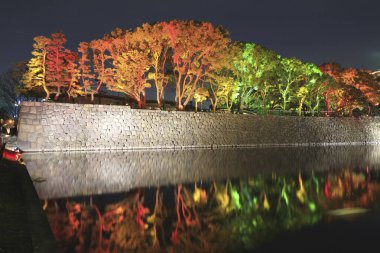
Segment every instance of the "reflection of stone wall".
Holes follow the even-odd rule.
[[[24,151],[96,150],[103,149],[166,148],[228,146],[252,146],[284,144],[292,145],[309,144],[368,142],[380,142],[380,117],[352,118],[294,117],[267,116],[263,117],[259,116],[230,114],[156,111],[152,110],[135,110],[125,106],[88,105],[52,103],[24,102],[21,107],[18,144]]]
[[[24,156],[29,173],[32,178],[43,177],[47,181],[35,184],[36,191],[41,199],[119,192],[124,192],[137,187],[158,186],[164,186],[169,184],[186,183],[234,178],[244,178],[264,173],[271,173],[275,171],[280,174],[285,173],[297,173],[301,171],[345,169],[354,168],[380,168],[380,146],[354,146],[309,147],[288,147],[237,149],[224,149],[162,150],[114,152],[65,152],[43,153],[26,153]]]

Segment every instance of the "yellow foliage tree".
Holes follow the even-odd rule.
[[[45,99],[49,99],[50,93],[49,89],[47,88],[46,81],[46,67],[47,51],[47,47],[51,40],[51,39],[43,36],[39,36],[34,38],[35,43],[33,45],[32,57],[27,64],[27,70],[24,74],[22,80],[24,84],[26,90],[30,90],[36,87],[42,87],[46,94]]]

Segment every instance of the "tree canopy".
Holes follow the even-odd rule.
[[[306,110],[312,115],[319,111],[325,111],[327,115],[351,115],[354,109],[370,112],[370,108],[377,106],[380,102],[379,83],[369,70],[345,68],[335,63],[325,63],[318,67],[312,63],[305,63],[295,58],[286,58],[269,49],[251,42],[231,42],[228,31],[220,26],[216,26],[208,22],[201,22],[190,20],[173,20],[166,22],[146,23],[133,30],[125,30],[117,28],[102,38],[80,43],[77,52],[65,48],[66,38],[63,33],[54,33],[50,37],[40,36],[34,38],[32,57],[27,64],[27,69],[23,76],[24,90],[43,89],[48,100],[53,93],[55,98],[64,97],[90,96],[92,100],[102,87],[110,91],[124,94],[128,98],[136,101],[139,108],[145,108],[146,90],[155,87],[157,107],[163,107],[165,90],[171,84],[175,89],[175,98],[177,109],[184,110],[192,100],[197,105],[207,100],[214,112],[220,107],[239,111],[250,110],[258,114],[267,114],[272,110],[290,111],[300,115]]]

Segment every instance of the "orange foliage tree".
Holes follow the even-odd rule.
[[[45,99],[49,99],[50,94],[49,90],[46,84],[46,66],[47,46],[51,39],[44,36],[39,36],[34,38],[35,43],[33,45],[32,58],[28,61],[27,65],[27,69],[23,76],[22,81],[24,85],[24,90],[30,90],[37,87],[42,87],[46,95]]]
[[[136,33],[129,31],[122,31],[121,29],[117,29],[111,33],[110,39],[110,43],[108,48],[110,57],[110,62],[112,71],[112,78],[109,78],[106,84],[107,88],[111,91],[123,93],[137,102],[139,108],[145,107],[146,95],[145,89],[151,85],[147,83],[148,77],[147,72],[150,68],[148,56],[149,52],[147,42],[144,38],[141,33]]]
[[[28,64],[28,69],[24,75],[23,81],[27,89],[31,89],[38,86],[42,86],[46,94],[45,100],[49,100],[51,94],[55,94],[54,98],[56,101],[62,92],[67,92],[70,86],[75,82],[76,70],[76,64],[77,54],[65,48],[66,38],[63,33],[53,33],[50,38],[42,36],[35,38],[34,50],[32,53],[33,57]]]
[[[148,59],[150,67],[148,79],[154,83],[156,90],[156,96],[158,107],[162,106],[164,100],[164,96],[165,88],[168,84],[169,78],[166,73],[167,69],[166,67],[168,58],[169,44],[169,39],[168,35],[164,32],[164,26],[162,22],[158,23],[152,24],[144,24],[140,27],[137,28],[134,32],[134,36],[144,39],[147,46],[148,54]]]
[[[379,95],[376,89],[376,83],[375,81],[368,71],[350,68],[345,69],[336,63],[325,63],[320,66],[321,71],[330,77],[330,81],[326,80],[327,87],[324,95],[328,114],[331,107],[335,107],[336,111],[341,114],[347,112],[349,116],[352,116],[353,108],[362,109],[368,107],[377,105],[379,103],[380,99]]]
[[[79,55],[78,60],[78,66],[73,77],[73,82],[71,82],[68,92],[69,97],[75,97],[78,95],[86,96],[84,95],[90,94],[93,101],[93,96],[96,91],[93,87],[95,82],[95,76],[91,69],[91,63],[92,59],[90,59],[89,54],[89,43],[82,42],[79,44],[78,51]]]
[[[183,110],[186,105],[191,101],[196,90],[201,82],[207,75],[212,68],[214,62],[223,56],[223,51],[228,45],[230,41],[226,30],[221,27],[214,27],[211,23],[203,22],[173,20],[163,24],[165,31],[169,37],[172,54],[171,58],[173,66],[174,76],[176,84],[176,101],[179,110]]]

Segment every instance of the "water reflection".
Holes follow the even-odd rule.
[[[354,213],[362,213],[376,209],[380,199],[380,173],[366,166],[351,169],[281,173],[258,173],[245,179],[217,180],[152,188],[137,188],[126,193],[55,199],[43,201],[44,208],[55,236],[63,252],[225,252],[253,248],[268,240],[281,231],[298,229],[322,221],[329,221],[343,215]]]
[[[380,168],[380,146],[333,146],[331,147],[288,147],[241,149],[226,149],[210,150],[206,149],[190,150],[170,150],[115,152],[62,153],[46,153],[24,154],[28,170],[32,178],[43,178],[47,180],[43,183],[34,183],[40,199],[122,192],[139,187],[158,186],[206,180],[222,180],[228,178],[244,178],[260,173],[270,173],[274,171],[280,173],[316,170],[315,171],[345,168],[351,168],[368,165],[372,168]]]

